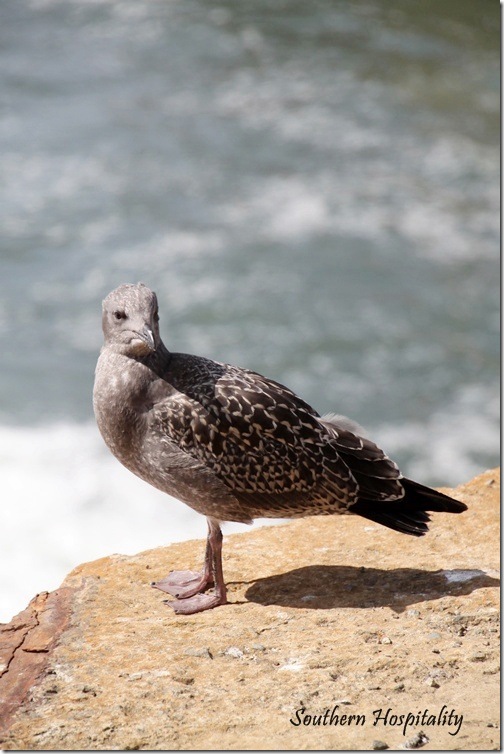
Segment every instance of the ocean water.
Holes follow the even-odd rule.
[[[136,478],[119,465],[103,445],[92,416],[93,372],[101,342],[100,301],[117,284],[142,280],[159,293],[162,335],[168,347],[250,367],[288,385],[321,412],[334,411],[352,416],[401,464],[404,473],[432,485],[455,485],[499,462],[499,5],[490,2],[389,0],[209,2],[199,0],[4,0],[0,9],[2,115],[0,173],[0,482],[0,620],[9,620],[36,592],[57,587],[72,566],[113,552],[132,553],[178,540],[206,536],[204,519]]]

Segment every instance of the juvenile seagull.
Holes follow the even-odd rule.
[[[227,603],[221,558],[222,538],[221,521],[251,522],[256,517],[297,517],[334,514],[356,514],[403,533],[420,536],[428,532],[429,511],[463,512],[467,505],[403,477],[396,465],[348,419],[334,415],[323,417],[287,388],[252,371],[192,355],[169,352],[160,339],[157,295],[141,284],[122,285],[108,295],[103,302],[104,343],[97,364],[94,388],[94,409],[98,427],[110,450],[124,466],[153,486],[177,498],[208,518],[208,534],[203,572],[175,571],[152,585],[177,598],[169,603],[176,613],[191,614]],[[205,592],[213,584],[214,592]]]

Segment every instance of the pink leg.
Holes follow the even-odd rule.
[[[208,518],[208,533],[203,571],[199,573],[187,571],[172,572],[167,578],[152,584],[154,586],[178,598],[167,603],[177,614],[191,614],[203,611],[222,604],[226,604],[226,589],[223,576],[222,563],[222,533],[218,521]],[[214,593],[209,594],[203,593],[207,586],[213,583],[215,586]]]

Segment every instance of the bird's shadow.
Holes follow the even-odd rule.
[[[310,565],[281,574],[260,579],[248,588],[245,596],[249,601],[269,605],[309,609],[358,608],[387,606],[397,612],[405,610],[409,605],[425,601],[436,600],[448,595],[464,595],[485,587],[500,587],[500,580],[478,570],[444,570],[430,571],[412,568],[386,569],[343,566]]]

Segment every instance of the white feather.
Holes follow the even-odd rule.
[[[330,412],[321,417],[323,422],[336,428],[351,432],[356,435],[362,437],[366,437],[367,433],[364,428],[354,421],[345,416]]]

